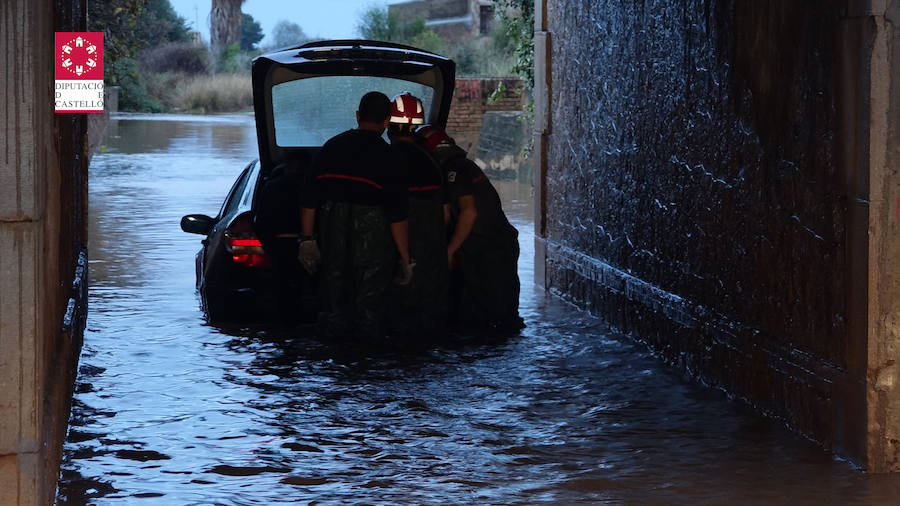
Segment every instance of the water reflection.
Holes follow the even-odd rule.
[[[132,116],[119,120],[103,154],[96,156],[91,169],[91,310],[63,466],[59,504],[123,504],[139,498],[143,504],[290,504],[307,501],[385,503],[471,503],[512,504],[594,502],[637,504],[888,504],[900,491],[898,478],[864,476],[800,437],[728,400],[722,393],[691,385],[662,367],[643,347],[533,287],[532,189],[513,183],[499,183],[507,210],[521,234],[522,313],[529,327],[514,337],[472,336],[445,344],[411,343],[372,347],[318,341],[300,329],[215,327],[204,324],[194,286],[193,258],[201,238],[180,232],[179,216],[195,212],[215,214],[233,180],[256,152],[253,125],[243,117],[212,118]]]
[[[112,153],[143,154],[150,153],[175,154],[193,157],[198,155],[217,154],[241,156],[245,154],[248,145],[254,146],[256,141],[253,115],[249,114],[223,115],[212,117],[205,117],[200,120],[195,116],[185,115],[158,115],[151,117],[144,115],[123,113],[110,123],[107,135],[109,141],[104,148]]]

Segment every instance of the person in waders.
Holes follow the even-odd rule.
[[[446,256],[446,221],[449,217],[449,208],[444,197],[441,170],[422,145],[420,137],[415,135],[415,130],[424,124],[425,115],[422,103],[417,97],[407,92],[392,98],[388,136],[395,151],[404,162],[408,170],[409,220],[409,241],[410,253],[416,264],[415,278],[406,286],[394,286],[391,291],[391,306],[389,312],[390,329],[393,334],[416,339],[430,339],[442,337],[447,331],[449,272]]]
[[[428,124],[417,131],[426,149],[441,167],[451,215],[445,259],[451,267],[451,320],[454,325],[467,329],[489,329],[502,332],[517,331],[525,326],[518,312],[520,284],[517,272],[517,263],[519,254],[518,233],[505,216],[498,193],[485,174],[466,154],[443,129]]]
[[[408,245],[407,194],[402,163],[381,136],[388,124],[390,105],[388,97],[379,92],[370,92],[362,97],[357,113],[358,128],[344,132],[327,141],[316,157],[301,196],[301,232],[298,259],[307,272],[315,273],[321,263],[320,276],[321,311],[319,319],[319,333],[326,337],[379,338],[385,336],[384,315],[386,294],[395,276],[398,283],[405,284],[413,277]]]

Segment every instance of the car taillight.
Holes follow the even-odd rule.
[[[249,219],[245,218],[239,218],[225,233],[226,249],[231,255],[233,261],[242,265],[249,267],[265,267],[270,265],[270,259],[264,250],[261,243],[251,229]]]

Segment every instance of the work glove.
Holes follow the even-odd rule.
[[[303,268],[311,275],[315,275],[317,271],[321,256],[319,249],[315,240],[313,239],[304,239],[299,241],[298,254],[298,260]]]
[[[398,263],[398,268],[394,279],[394,283],[401,286],[408,285],[412,279],[413,275],[413,271],[416,264],[412,259],[409,264],[405,263],[400,259]]]

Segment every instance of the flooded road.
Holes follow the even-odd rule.
[[[425,504],[520,504],[581,502],[615,504],[892,504],[900,494],[900,477],[866,475],[720,393],[687,382],[665,368],[642,346],[534,287],[531,189],[514,183],[499,184],[509,216],[520,231],[522,292],[521,311],[528,327],[518,336],[505,339],[467,338],[455,344],[408,350],[347,349],[284,328],[222,328],[205,325],[194,286],[194,259],[201,237],[180,232],[179,219],[190,212],[215,215],[234,179],[257,152],[252,117],[122,116],[111,125],[104,152],[93,158],[90,175],[90,311],[63,465],[58,504],[265,505],[308,503]]]

